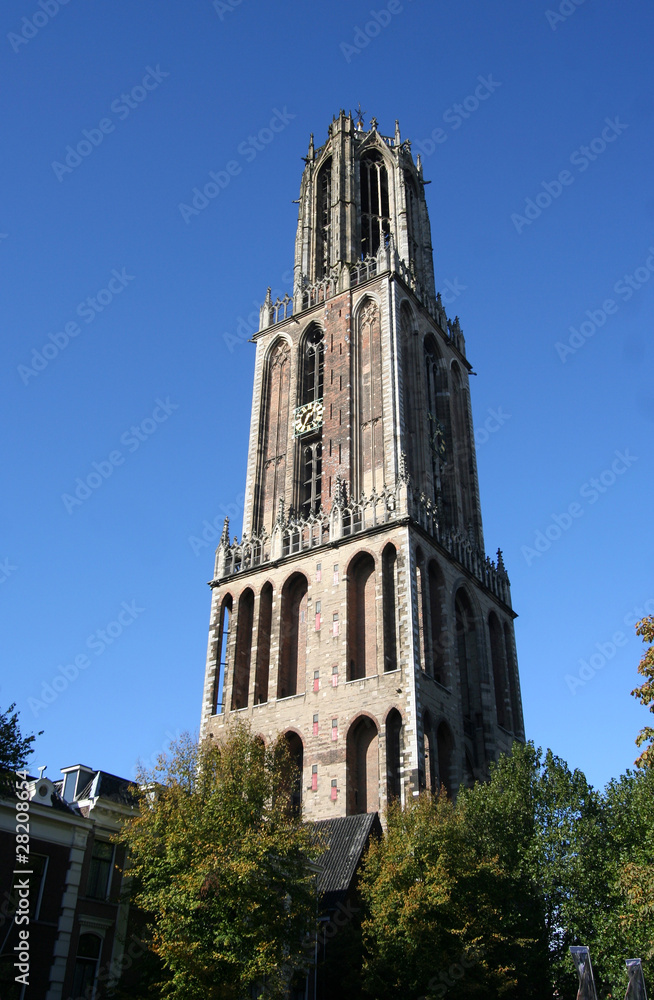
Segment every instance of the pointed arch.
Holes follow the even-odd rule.
[[[419,665],[423,671],[427,671],[427,631],[429,618],[428,605],[428,590],[425,558],[422,550],[419,546],[416,550],[416,579],[418,634],[418,653]]]
[[[239,597],[238,607],[236,645],[231,707],[233,711],[247,707],[248,703],[248,697],[254,616],[254,593],[248,586]]]
[[[288,697],[305,692],[306,653],[308,632],[307,627],[307,604],[308,582],[304,574],[297,572],[289,577],[282,590],[281,606],[280,655],[277,698]]]
[[[416,485],[420,485],[420,474],[422,467],[419,428],[419,416],[422,409],[419,382],[417,375],[417,359],[418,341],[414,313],[406,300],[400,305],[400,344],[402,363],[401,367],[402,381],[402,400],[404,420],[404,432],[401,439],[401,447],[406,456],[407,468]]]
[[[382,607],[384,654],[384,671],[387,672],[397,669],[398,663],[397,647],[398,649],[397,604],[397,553],[395,547],[392,543],[388,543],[382,553]]]
[[[298,405],[307,421],[308,431],[296,429],[298,461],[298,487],[296,493],[297,509],[304,518],[320,511],[322,500],[322,408],[324,385],[324,362],[325,350],[324,331],[315,323],[311,323],[301,340],[298,394]]]
[[[480,693],[480,679],[477,630],[475,617],[470,599],[466,590],[461,586],[455,596],[455,624],[456,646],[461,696],[461,705],[464,734],[474,741],[476,724],[481,716]]]
[[[387,715],[385,723],[386,743],[386,774],[387,800],[390,804],[393,799],[400,800],[402,788],[401,777],[402,747],[402,716],[396,708],[392,708]]]
[[[513,630],[508,623],[504,621],[503,628],[508,676],[509,692],[512,720],[512,726],[514,735],[524,740],[524,730],[520,697],[518,673],[515,652]]]
[[[491,659],[494,687],[497,723],[505,729],[511,731],[511,708],[508,687],[506,652],[503,632],[496,614],[491,611],[488,621],[490,643]]]
[[[436,736],[438,760],[438,778],[439,784],[444,786],[449,797],[453,796],[455,776],[453,772],[454,750],[454,739],[449,725],[444,721],[439,724]]]
[[[257,650],[254,695],[254,705],[268,702],[269,671],[271,642],[273,589],[271,582],[266,582],[262,588],[259,599],[259,613],[257,635]]]
[[[433,558],[429,563],[428,574],[430,625],[430,668],[433,678],[443,686],[449,686],[449,677],[446,658],[445,625],[443,609],[445,604],[446,596],[445,580],[441,568]]]
[[[366,296],[357,308],[354,320],[355,340],[353,355],[354,372],[353,376],[355,413],[355,492],[360,496],[367,496],[375,489],[380,490],[384,483],[384,442],[381,321],[379,305],[372,297]]]
[[[233,602],[232,595],[228,593],[224,596],[220,605],[217,648],[216,653],[216,665],[212,706],[213,714],[222,714],[224,710],[224,698],[225,684],[228,662],[229,643]]]
[[[388,172],[381,152],[375,148],[364,153],[360,161],[359,175],[360,181],[361,259],[376,255],[380,247],[387,244],[391,230],[389,188]]]
[[[457,491],[458,525],[461,530],[468,533],[470,528],[477,529],[478,523],[473,465],[474,460],[473,441],[468,391],[458,362],[454,361],[451,366],[452,400],[452,415],[454,450],[453,458],[458,487]]]
[[[289,795],[291,809],[294,814],[298,814],[301,810],[302,799],[303,777],[304,748],[302,739],[298,732],[294,730],[289,730],[284,733],[284,737],[297,772],[294,783]]]
[[[347,618],[348,680],[354,680],[377,674],[376,574],[374,558],[367,552],[360,552],[350,563],[347,569]]]
[[[285,499],[286,483],[291,375],[291,349],[285,338],[280,337],[271,346],[265,363],[261,409],[261,425],[263,429],[263,443],[258,481],[260,485],[259,494],[255,502],[255,532],[264,528],[271,533],[280,499]]]
[[[428,463],[424,464],[431,474],[432,486],[436,499],[439,492],[445,520],[451,523],[453,496],[453,466],[452,443],[453,435],[450,408],[450,394],[446,364],[435,338],[432,334],[428,334],[423,341],[423,353],[425,384],[425,435],[428,442]]]
[[[430,713],[427,709],[423,716],[423,749],[422,762],[421,785],[433,794],[437,792],[437,780],[435,754],[433,721]]]
[[[331,259],[331,235],[332,231],[331,220],[332,198],[332,159],[330,155],[320,167],[316,181],[316,237],[315,270],[316,280],[320,280],[329,274]]]
[[[353,722],[348,730],[346,744],[347,795],[346,808],[347,815],[379,811],[379,731],[376,723],[369,715],[361,715]]]

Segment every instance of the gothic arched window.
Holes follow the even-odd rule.
[[[362,716],[354,722],[348,731],[346,742],[347,793],[346,809],[347,815],[375,812],[379,809],[379,743],[377,726],[369,716]]]
[[[388,178],[387,172],[381,153],[375,150],[364,155],[360,163],[361,217],[361,255],[364,259],[368,256],[375,256],[381,246],[385,245],[390,235],[390,216]]]
[[[277,698],[284,698],[305,692],[306,651],[307,643],[307,595],[308,585],[306,577],[300,573],[294,573],[285,584],[282,591],[281,614],[280,657]]]
[[[384,549],[382,555],[382,610],[384,634],[384,672],[397,669],[397,598],[396,577],[397,555],[395,547],[389,543]]]
[[[498,618],[495,614],[491,613],[488,620],[490,639],[491,656],[497,719],[498,724],[507,730],[511,730],[511,724],[509,694],[507,683],[507,670],[506,653],[502,631]]]
[[[259,600],[259,612],[257,642],[257,653],[254,696],[254,705],[268,702],[269,666],[271,639],[273,591],[271,583],[266,583],[262,588]]]
[[[324,277],[329,273],[330,263],[331,239],[331,172],[332,162],[330,157],[321,168],[316,182],[317,198],[317,210],[316,215],[317,223],[316,246],[315,273],[318,280]]]
[[[389,802],[401,798],[401,748],[402,718],[397,709],[391,709],[386,719],[386,756],[387,778],[387,797]]]
[[[377,674],[376,596],[375,564],[371,554],[361,553],[352,563],[347,573],[348,585],[347,597],[348,605],[348,680],[359,679]]]
[[[213,710],[214,714],[223,714],[224,688],[227,665],[228,649],[232,609],[232,595],[226,594],[222,602],[219,620],[216,671],[214,687]]]
[[[274,345],[267,360],[262,407],[264,432],[264,442],[261,459],[260,485],[257,508],[256,529],[265,528],[271,532],[277,512],[279,500],[285,498],[286,462],[290,393],[290,348],[287,342],[280,338]]]
[[[319,327],[313,325],[308,332],[303,342],[299,407],[296,411],[295,433],[300,439],[300,475],[299,509],[302,516],[306,517],[319,511],[321,504],[322,472],[322,406],[324,375],[324,333]]]
[[[236,639],[236,647],[231,708],[235,710],[247,707],[248,699],[253,626],[254,620],[254,595],[252,589],[248,587],[240,596],[238,604],[238,613]]]

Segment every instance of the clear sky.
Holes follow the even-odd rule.
[[[652,18],[647,0],[552,0],[400,0],[291,0],[282,5],[258,0],[67,0],[5,0],[0,15],[0,59],[3,71],[0,248],[2,273],[3,529],[0,545],[1,708],[16,700],[25,730],[45,729],[32,764],[47,764],[49,776],[76,762],[131,777],[137,757],[149,762],[173,735],[199,726],[215,541],[201,537],[228,512],[240,533],[254,353],[246,339],[268,285],[283,291],[292,265],[299,184],[310,131],[322,145],[332,115],[360,106],[390,135],[396,118],[423,158],[437,278],[451,316],[459,314],[476,376],[471,382],[487,552],[502,547],[512,586],[527,735],[583,770],[596,786],[621,773],[635,760],[634,736],[651,717],[630,695],[641,650],[632,622],[654,608],[651,544],[652,336],[654,253]],[[191,201],[213,172],[223,187],[205,206]]]

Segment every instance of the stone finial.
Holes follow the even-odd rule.
[[[281,496],[278,501],[278,507],[276,521],[275,523],[281,526],[285,523],[285,517],[284,500]]]
[[[378,121],[374,115],[371,119],[370,124],[371,131],[372,131],[376,132],[378,128]]]
[[[502,550],[498,547],[497,554],[497,570],[500,572],[506,572],[505,564],[504,563]]]
[[[418,152],[416,159],[416,168],[419,178],[422,178],[423,173],[422,166],[421,154]]]
[[[395,132],[394,139],[395,145],[399,147],[401,144],[401,137],[400,132],[399,121],[395,119]]]
[[[340,473],[337,473],[335,483],[334,500],[334,504],[337,508],[342,509],[346,506],[346,491],[345,482]]]
[[[225,517],[224,522],[223,528],[220,540],[220,547],[229,547],[229,517]]]
[[[312,161],[315,159],[314,136],[311,132],[310,137],[307,158],[308,160]]]

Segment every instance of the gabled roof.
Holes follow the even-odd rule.
[[[325,908],[330,908],[345,899],[352,886],[363,855],[371,836],[380,837],[382,832],[378,813],[368,813],[318,821],[313,824],[317,841],[323,843],[327,848],[317,863],[322,870],[318,877],[318,890]]]

